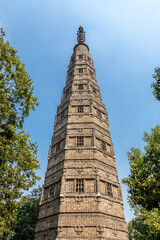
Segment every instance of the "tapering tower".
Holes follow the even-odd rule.
[[[127,226],[125,221],[121,189],[116,168],[114,151],[109,129],[109,124],[105,106],[102,102],[100,90],[98,86],[93,61],[88,47],[85,43],[85,34],[81,25],[77,34],[77,44],[74,48],[69,65],[66,81],[66,85],[63,90],[61,100],[61,104],[58,106],[54,124],[54,131],[48,157],[48,165],[41,197],[39,215],[35,235],[35,240],[93,240],[103,239],[110,240],[128,240]]]

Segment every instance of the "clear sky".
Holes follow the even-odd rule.
[[[62,90],[65,85],[68,64],[76,41],[76,32],[81,23],[86,33],[86,42],[90,48],[90,52],[93,58],[98,82],[102,93],[102,100],[106,107],[109,117],[111,135],[114,146],[116,157],[116,164],[120,180],[129,174],[129,166],[126,153],[132,146],[135,147],[143,148],[142,136],[144,131],[149,131],[160,122],[160,104],[153,96],[150,86],[153,80],[152,75],[156,66],[160,66],[160,0],[65,0],[0,0],[0,27],[3,27],[5,31],[10,44],[17,50],[22,62],[26,63],[26,69],[34,82],[35,90],[35,94],[38,98],[40,103],[35,112],[31,112],[30,116],[25,122],[25,130],[29,132],[33,141],[37,142],[38,146],[38,158],[41,164],[41,170],[37,171],[42,178],[39,184],[43,184],[47,163],[47,157],[53,131],[53,124],[57,106],[60,102]],[[127,191],[126,186],[122,186],[126,219],[128,221],[132,219],[133,215],[127,202]]]

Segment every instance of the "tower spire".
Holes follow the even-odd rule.
[[[83,44],[85,43],[85,33],[82,26],[80,25],[77,32],[77,39],[78,43]]]

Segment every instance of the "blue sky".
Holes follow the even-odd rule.
[[[116,164],[120,180],[129,174],[129,166],[126,153],[132,146],[135,147],[143,148],[142,136],[144,131],[149,131],[159,123],[160,115],[160,104],[153,96],[150,86],[153,80],[152,75],[156,66],[160,66],[160,32],[159,28],[160,24],[160,1],[158,0],[88,0],[48,0],[44,1],[40,0],[16,0],[12,1],[8,0],[0,0],[0,27],[3,27],[5,31],[10,44],[17,50],[22,62],[26,63],[26,69],[34,81],[35,90],[35,94],[38,98],[40,103],[35,112],[31,112],[30,116],[25,122],[25,130],[29,132],[33,141],[37,142],[38,146],[38,157],[41,164],[41,169],[37,172],[43,177],[39,184],[43,184],[47,163],[47,157],[53,131],[53,124],[57,106],[60,102],[62,90],[65,84],[67,68],[76,40],[76,33],[78,27],[81,23],[86,32],[86,42],[90,48],[90,52],[93,58],[98,82],[102,93],[102,100],[106,107],[109,117],[111,135],[114,146],[116,157]],[[125,186],[122,186],[126,219],[128,221],[133,217],[132,213],[127,202],[127,190]]]

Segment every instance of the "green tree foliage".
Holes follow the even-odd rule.
[[[143,154],[140,149],[136,148],[131,148],[131,152],[128,152],[128,157],[130,165],[130,175],[122,180],[128,187],[128,191],[129,195],[128,197],[130,205],[135,211],[137,217],[129,223],[129,229],[130,239],[140,240],[152,239],[156,240],[160,239],[160,176],[160,127],[159,125],[152,129],[151,130],[151,135],[146,132],[144,134],[143,141],[146,143]]]
[[[155,68],[155,74],[154,72],[153,77],[155,80],[151,85],[151,86],[153,89],[153,95],[157,98],[155,99],[160,100],[160,68],[156,67],[158,68]]]
[[[151,134],[146,133],[145,131],[143,139],[147,144],[144,148],[144,154],[137,148],[131,148],[131,152],[128,152],[128,157],[130,165],[130,175],[126,178],[123,179],[123,183],[127,184],[128,188],[129,196],[129,202],[132,207],[137,206],[143,207],[147,210],[151,210],[151,209],[159,207],[160,197],[160,140],[160,126],[157,126],[151,130]]]
[[[134,239],[135,240],[159,240],[160,238],[160,210],[157,208],[154,209],[150,211],[142,210],[137,212],[135,219],[134,219],[128,223],[129,236],[130,240]]]
[[[37,220],[38,219],[39,203],[41,191],[41,189],[39,186],[38,188],[33,190],[30,195],[27,196],[23,198],[24,203],[20,204],[19,208],[18,209],[17,222],[14,227],[14,231],[15,233],[12,239],[13,240],[33,240],[34,238],[34,233]]]
[[[23,130],[23,125],[25,117],[29,116],[30,109],[34,110],[36,105],[38,105],[37,100],[33,95],[33,90],[32,81],[25,69],[25,66],[21,62],[17,55],[17,51],[10,46],[9,42],[4,40],[4,33],[1,28],[0,39],[0,239],[6,240],[9,239],[12,234],[11,227],[16,218],[17,209],[23,190],[27,190],[34,185],[39,177],[35,175],[35,170],[39,168],[39,162],[36,156],[37,149],[36,144],[32,143],[30,137]]]

